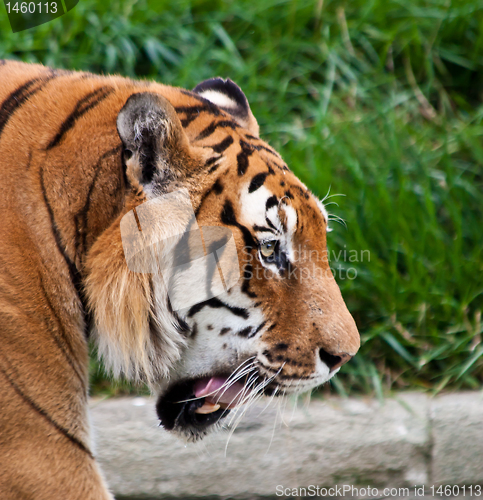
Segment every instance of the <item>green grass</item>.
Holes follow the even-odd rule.
[[[149,0],[104,3],[82,0],[74,10],[62,18],[26,32],[11,34],[0,4],[0,57],[16,57],[61,67],[151,77],[170,84],[191,88],[202,80],[216,75],[229,76],[242,86],[259,121],[263,137],[280,150],[288,164],[317,195],[342,194],[328,209],[345,220],[348,228],[334,223],[328,242],[331,252],[357,250],[360,262],[331,261],[356,279],[338,279],[344,296],[360,328],[363,344],[359,355],[345,367],[332,386],[343,395],[353,390],[380,395],[393,388],[478,388],[483,380],[482,310],[483,306],[483,105],[483,5],[477,0],[415,0],[408,2],[393,0],[310,1],[304,0],[185,1],[173,2]],[[93,363],[94,389],[106,390],[105,377]],[[115,391],[132,390],[124,384]]]

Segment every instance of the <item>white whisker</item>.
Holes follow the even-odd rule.
[[[268,378],[260,381],[255,387],[251,388],[251,386],[255,384],[258,376],[252,381],[251,378],[246,385],[247,391],[245,391],[240,400],[240,406],[237,407],[228,425],[229,428],[234,421],[233,426],[228,436],[225,448],[225,455],[226,457],[227,448],[230,440],[239,423],[250,407],[257,401],[263,397],[263,389],[273,381],[283,369],[285,362],[275,374]]]
[[[346,221],[342,218],[334,214],[329,214],[328,222],[329,221],[334,221],[339,223],[343,225],[347,228],[347,226]]]

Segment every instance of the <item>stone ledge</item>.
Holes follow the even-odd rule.
[[[382,403],[371,399],[355,398],[346,399],[332,398],[322,401],[312,401],[309,406],[280,410],[270,407],[260,414],[263,407],[251,410],[242,420],[229,439],[229,431],[216,432],[197,445],[186,445],[157,426],[153,400],[148,398],[116,399],[91,403],[91,415],[99,460],[112,490],[120,498],[162,498],[235,497],[241,498],[276,497],[277,486],[290,488],[313,485],[322,487],[346,484],[363,487],[369,485],[376,487],[411,487],[423,484],[483,484],[483,394],[474,392],[443,396],[432,399],[421,393],[402,393]]]
[[[483,393],[461,393],[450,395],[441,396],[432,400],[430,417],[433,444],[432,449],[432,464],[431,477],[434,483],[441,484],[483,484]]]

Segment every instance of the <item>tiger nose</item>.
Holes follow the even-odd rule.
[[[337,355],[333,355],[321,348],[319,352],[320,359],[328,366],[330,373],[334,371],[350,360],[352,356],[346,353],[341,353]]]

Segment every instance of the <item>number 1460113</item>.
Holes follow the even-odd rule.
[[[442,486],[430,486],[432,496],[436,495],[445,497],[449,496],[453,497],[457,496],[480,497],[482,496],[482,485],[464,485],[460,486],[456,485],[446,485]]]
[[[5,3],[7,10],[8,14],[12,13],[23,14],[29,13],[30,14],[56,14],[58,10],[57,2],[37,2],[39,3],[31,2],[9,2]]]

